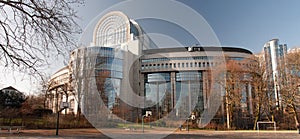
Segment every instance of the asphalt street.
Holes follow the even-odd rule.
[[[282,130],[276,131],[259,131],[261,132],[255,131],[224,131],[202,130],[180,131],[176,131],[170,134],[167,130],[160,129],[156,130],[146,130],[143,132],[140,130],[134,130],[136,131],[121,129],[105,129],[105,133],[101,133],[101,132],[95,129],[60,129],[58,137],[55,134],[55,130],[51,129],[52,130],[23,130],[19,133],[14,133],[0,132],[0,138],[22,138],[31,139],[50,138],[54,138],[63,139],[68,138],[72,139],[93,138],[109,139],[110,138],[122,138],[126,139],[137,138],[150,138],[181,139],[195,139],[199,138],[204,139],[227,139],[225,138],[232,139],[293,139],[300,138],[300,134],[296,130],[292,130],[288,131],[287,130],[281,131]]]

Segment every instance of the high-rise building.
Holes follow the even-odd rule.
[[[284,82],[283,77],[285,76],[286,68],[285,64],[286,64],[287,45],[285,44],[279,44],[279,39],[273,39],[264,44],[264,57],[266,74],[267,84],[267,90],[272,99],[275,103],[276,108],[279,109],[281,106],[281,100],[280,89],[282,85]]]

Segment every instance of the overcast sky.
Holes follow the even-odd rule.
[[[298,0],[177,0],[186,5],[193,10],[194,10],[206,20],[217,37],[221,45],[226,46],[233,46],[245,48],[255,53],[261,52],[264,43],[271,39],[276,38],[280,39],[280,43],[286,43],[289,48],[300,46],[300,1]],[[189,32],[178,26],[159,20],[136,20],[148,34],[163,34],[163,37],[153,35],[154,39],[160,38],[164,38],[163,40],[177,41],[181,44],[187,46],[199,43]],[[124,0],[86,0],[84,6],[76,7],[79,16],[78,23],[83,29],[88,27],[89,23],[97,16],[104,12],[104,10],[111,7],[116,4],[124,3]],[[37,82],[35,81],[29,81],[29,77],[25,77],[21,75],[17,75],[17,77],[12,80],[7,78],[7,77],[11,78],[9,74],[2,72],[2,77],[0,80],[0,88],[8,86],[14,86],[21,91],[26,92],[33,92]],[[50,67],[49,74],[52,74],[64,66],[63,60],[57,60]],[[165,9],[173,10],[175,15],[178,9],[166,6]],[[171,47],[172,43],[160,43],[167,47]],[[192,18],[186,21],[188,23],[193,22],[196,20]],[[143,9],[141,8],[135,12],[144,13]],[[157,12],[157,10],[154,6],[152,9]],[[160,10],[162,14],[165,10]],[[180,14],[184,17],[185,13]],[[130,6],[125,8],[131,8]],[[20,80],[19,77],[23,77]]]

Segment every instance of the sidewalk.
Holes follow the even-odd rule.
[[[13,138],[17,137],[29,139],[27,138],[108,138],[99,131],[96,129],[59,129],[59,134],[60,135],[56,136],[56,130],[54,129],[41,129],[39,130],[23,130],[19,133],[12,133],[14,134],[6,133],[2,133],[0,134],[0,138]]]
[[[22,130],[21,133],[16,133],[12,134],[8,133],[1,133],[0,138],[22,138],[29,139],[34,138],[32,139],[39,138],[57,138],[62,139],[69,138],[73,139],[74,138],[82,139],[83,138],[94,138],[109,139],[110,137],[127,138],[153,138],[158,137],[162,135],[167,139],[195,138],[208,139],[221,139],[225,138],[232,139],[258,139],[256,138],[263,139],[289,139],[300,138],[300,134],[296,130],[292,130],[264,131],[243,130],[233,131],[223,131],[205,130],[201,130],[181,131],[176,131],[169,135],[164,131],[160,129],[155,131],[145,130],[144,134],[141,130],[134,131],[130,131],[123,129],[105,129],[110,132],[115,136],[106,137],[106,136],[96,129],[60,129],[58,137],[55,134],[56,129],[51,129],[47,130]]]

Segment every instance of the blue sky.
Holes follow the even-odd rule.
[[[289,48],[300,46],[300,7],[299,9],[300,1],[298,0],[232,0],[177,0],[192,8],[202,15],[212,28],[216,34],[221,44],[227,46],[235,46],[245,48],[250,50],[254,53],[257,53],[261,51],[264,43],[271,39],[276,38],[280,39],[280,43],[287,43]],[[117,3],[122,2],[122,0],[86,0],[85,6],[78,8],[78,13],[81,18],[79,23],[84,29],[93,18],[106,9]],[[148,24],[145,21],[140,23],[143,29],[147,32],[160,32],[169,33],[174,36],[174,31],[171,31],[164,27],[164,23],[158,23],[153,24],[153,21]],[[175,39],[179,40],[183,45],[191,45],[195,43],[191,37],[192,36],[183,35],[177,35]],[[185,33],[177,33],[181,34]]]
[[[235,45],[244,47],[249,49],[255,52],[261,51],[263,44],[270,39],[275,38],[279,38],[282,43],[287,43],[289,47],[300,46],[300,7],[299,9],[300,1],[298,0],[246,0],[225,0],[221,1],[213,0],[206,1],[188,0],[186,4],[197,10],[201,14],[205,17],[216,33],[221,43],[225,45]]]

